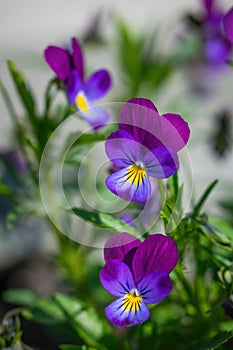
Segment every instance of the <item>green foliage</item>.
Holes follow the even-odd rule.
[[[127,78],[127,82],[130,86],[130,96],[136,96],[139,92],[140,88],[147,85],[155,91],[163,83],[169,78],[173,70],[172,64],[162,56],[160,51],[156,42],[156,31],[152,32],[151,36],[147,33],[143,35],[136,35],[121,19],[116,22],[117,35],[118,37],[118,45],[119,61],[124,74],[123,79]]]
[[[218,347],[226,342],[233,337],[233,331],[228,331],[230,332],[221,332],[218,334],[210,338],[204,337],[201,339],[197,341],[192,345],[189,348],[189,350],[212,350],[218,348]]]
[[[80,208],[72,208],[68,210],[70,210],[76,215],[82,218],[86,221],[90,222],[94,225],[98,227],[111,229],[117,232],[127,232],[131,234],[136,237],[140,237],[140,233],[135,229],[133,227],[126,224],[122,221],[113,217],[112,215],[101,212],[94,211],[90,211]]]

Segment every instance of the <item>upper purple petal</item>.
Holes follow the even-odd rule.
[[[75,104],[75,100],[78,93],[78,92],[83,90],[83,84],[81,79],[77,71],[74,70],[73,69],[68,78],[67,87],[67,93],[69,100],[71,104]]]
[[[45,49],[44,54],[46,62],[48,63],[51,68],[55,73],[59,79],[63,81],[67,79],[71,71],[71,62],[69,53],[64,49],[59,47],[54,46],[50,46]]]
[[[156,108],[151,100],[143,98],[133,98],[127,101],[127,103],[130,103],[140,105],[151,109],[157,112],[158,112],[157,108]]]
[[[169,276],[167,272],[162,270],[157,270],[144,277],[137,285],[137,290],[138,288],[139,294],[143,297],[143,301],[147,304],[154,304],[159,302],[166,298],[172,289],[172,283]]]
[[[179,163],[177,154],[173,148],[172,147],[168,147],[160,146],[151,151],[150,151],[145,155],[143,159],[143,163],[145,164],[147,175],[159,179],[163,179],[169,177],[175,173],[178,169],[179,167]]]
[[[108,91],[111,85],[111,80],[110,75],[107,71],[102,69],[102,70],[97,71],[90,76],[85,84],[85,93],[89,100],[96,100],[104,96]]]
[[[202,0],[203,4],[203,6],[208,14],[211,14],[212,12],[213,4],[215,0]]]
[[[112,302],[111,304],[106,307],[105,312],[106,316],[109,320],[111,322],[115,325],[119,327],[128,327],[136,325],[141,323],[145,321],[149,318],[150,314],[150,313],[147,306],[146,305],[143,301],[140,303],[140,307],[136,310],[130,309],[131,310],[126,310],[124,306],[125,304],[125,297],[122,297]]]
[[[227,38],[233,45],[233,6],[226,14],[223,18],[223,24]]]
[[[134,99],[127,103],[121,108],[119,123],[119,128],[126,131],[133,136],[135,140],[151,150],[160,146],[168,146],[173,147],[177,152],[186,145],[190,135],[190,131],[187,122],[184,121],[180,115],[174,114],[165,114],[162,116],[159,115],[156,109],[141,104],[133,103]]]
[[[147,105],[146,106],[142,104],[133,103],[134,99],[126,103],[122,108],[120,112],[119,124],[119,128],[126,131],[133,136],[136,141],[142,144],[149,149],[152,149],[161,145],[161,143],[158,137],[161,133],[161,119],[156,109],[153,109]]]
[[[113,235],[108,238],[105,244],[104,249],[104,255],[105,261],[107,261],[111,259],[117,259],[123,262],[125,258],[128,253],[136,248],[141,244],[140,240],[137,239],[131,235],[125,232],[122,233]]]
[[[107,261],[105,266],[101,269],[100,274],[100,279],[101,283],[106,290],[111,294],[115,296],[121,296],[125,295],[135,288],[135,285],[132,273],[129,268],[124,262],[114,259]]]
[[[75,68],[79,74],[82,80],[84,80],[84,62],[83,55],[81,47],[76,38],[72,38],[72,47],[73,53],[72,51],[73,68]]]
[[[136,283],[147,275],[157,270],[163,270],[169,273],[173,270],[176,265],[178,260],[178,252],[176,244],[173,239],[164,235],[160,234],[156,234],[150,236],[146,238],[144,242],[139,246],[134,255],[132,263],[132,268],[134,275],[135,281]]]
[[[181,116],[177,114],[173,114],[169,113],[168,114],[164,114],[161,116],[162,120],[162,135],[161,139],[163,144],[167,146],[173,147],[177,152],[184,147],[187,143],[189,139],[190,135],[190,130],[187,122],[185,122]]]

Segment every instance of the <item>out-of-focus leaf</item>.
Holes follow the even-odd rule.
[[[98,227],[107,228],[111,229],[117,232],[127,232],[138,238],[140,235],[138,231],[131,226],[126,224],[122,221],[118,219],[115,218],[109,214],[108,214],[101,212],[94,211],[90,211],[80,208],[70,208],[69,210],[73,212],[76,215],[80,217]]]
[[[118,52],[120,53],[119,61],[127,76],[130,81],[133,88],[137,88],[140,83],[142,75],[142,64],[141,60],[142,46],[143,42],[142,39],[132,34],[126,24],[122,20],[118,20],[117,23],[118,40],[119,46]]]
[[[5,184],[1,182],[0,183],[0,195],[2,195],[10,199],[14,199],[15,198],[15,194],[14,193],[11,189],[10,187]]]
[[[64,344],[59,346],[61,350],[95,350],[98,348],[92,347],[91,347],[84,345],[81,346],[73,345]]]
[[[201,50],[201,43],[197,36],[190,37],[192,38],[182,40],[181,42],[176,45],[175,49],[172,54],[171,53],[170,59],[173,64],[178,64],[189,63],[192,58],[198,55]]]
[[[202,208],[205,203],[205,202],[216,185],[217,185],[218,181],[219,180],[214,180],[207,188],[195,206],[193,211],[193,215],[191,215],[195,218],[200,212]]]
[[[53,299],[63,312],[68,321],[73,328],[83,340],[87,345],[95,346],[96,342],[102,337],[104,330],[103,323],[93,308],[87,308],[85,304],[77,299],[72,298],[68,296],[58,293],[53,296]]]
[[[79,133],[75,133],[70,136],[70,142],[73,138],[74,142],[72,143],[72,147],[89,144],[96,142],[103,141],[105,141],[108,135],[109,134],[93,133],[83,133],[85,134]]]
[[[30,310],[24,310],[24,316],[35,321],[43,323],[48,321],[48,323],[52,320],[63,320],[63,313],[54,301],[44,298],[38,296],[32,292],[27,290],[19,289],[11,289],[3,292],[3,298],[6,302],[30,308]]]
[[[15,84],[15,86],[23,104],[28,114],[29,119],[31,120],[32,124],[34,124],[36,120],[35,101],[35,100],[31,91],[22,74],[18,70],[15,65],[12,61],[8,61],[8,67],[12,77]]]
[[[218,348],[218,347],[226,342],[233,337],[233,331],[223,331],[225,332],[220,332],[216,335],[215,336],[210,338],[206,338],[206,337],[197,341],[188,347],[189,350],[210,350]]]
[[[14,122],[18,123],[17,118],[16,112],[15,111],[14,106],[9,95],[7,90],[1,81],[0,79],[0,91],[2,95],[3,99],[8,110],[8,112],[13,122],[16,123]]]
[[[210,228],[214,231],[214,235],[221,240],[221,242],[226,244],[230,242],[233,246],[233,225],[228,222],[225,220],[218,218],[211,218],[211,216],[208,220],[210,224]]]

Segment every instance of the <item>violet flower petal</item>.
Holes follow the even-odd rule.
[[[107,261],[105,266],[101,269],[100,274],[100,279],[101,283],[106,290],[111,294],[115,296],[121,296],[125,295],[129,292],[135,288],[135,285],[132,273],[127,265],[121,261],[114,259]]]
[[[44,52],[44,56],[46,61],[57,76],[60,80],[65,81],[68,77],[71,71],[71,63],[70,56],[68,52],[62,48],[61,48],[54,46],[50,46],[46,48]]]
[[[123,130],[118,130],[118,131],[111,133],[107,139],[105,143],[105,150],[107,155],[112,162],[116,165],[122,167],[128,166],[141,160],[143,156],[140,151],[143,146],[142,146],[137,142],[134,139],[129,133]]]
[[[223,24],[226,35],[228,40],[233,44],[233,6],[225,15],[223,18]]]
[[[190,135],[190,130],[187,122],[185,122],[181,116],[177,114],[174,114],[169,113],[161,115],[162,121],[162,131],[163,135],[162,140],[163,144],[167,146],[174,147],[174,148],[177,152],[183,148],[187,143],[189,139]]]
[[[83,84],[82,80],[80,76],[76,70],[72,70],[72,71],[69,76],[67,86],[67,93],[69,100],[71,104],[76,104],[76,98],[78,93],[82,91],[83,91]]]
[[[172,283],[168,274],[168,273],[162,270],[157,270],[144,277],[137,285],[137,289],[139,293],[143,298],[143,301],[147,304],[154,304],[159,302],[166,298],[169,293],[171,292],[172,288]]]
[[[84,112],[80,112],[80,113],[84,119],[88,122],[93,129],[96,130],[106,125],[109,119],[109,113],[103,108],[99,106],[90,106],[91,103],[89,103],[89,107],[91,107]]]
[[[209,16],[212,12],[213,6],[213,4],[215,0],[202,0],[203,4],[203,6],[206,10]]]
[[[78,42],[76,38],[72,38],[72,48],[73,52],[72,54],[73,64],[73,68],[75,68],[79,74],[82,81],[84,80],[84,62],[83,55],[81,47]]]
[[[111,79],[109,74],[108,71],[102,69],[102,70],[97,71],[90,76],[85,84],[85,93],[88,99],[92,100],[96,100],[104,96],[108,91],[111,85]]]
[[[161,142],[159,138],[161,134],[161,119],[157,111],[152,109],[147,106],[132,103],[132,99],[131,102],[127,102],[122,108],[120,112],[119,124],[119,128],[131,134],[138,143],[142,144],[149,149],[153,149],[161,145]]]
[[[173,270],[176,265],[178,260],[178,252],[176,244],[173,239],[164,235],[160,234],[155,234],[146,238],[141,244],[136,251],[133,258],[132,264],[132,268],[135,280],[136,283],[147,275],[157,270],[163,270],[169,273]]]
[[[212,64],[216,65],[220,65],[224,64],[227,60],[230,54],[230,50],[231,48],[230,43],[223,38],[221,37],[212,37],[214,38],[208,40],[205,45],[205,54],[207,58]]]
[[[104,257],[105,261],[107,261],[111,259],[117,259],[121,261],[124,261],[125,256],[131,251],[138,247],[141,243],[140,240],[137,239],[131,235],[125,232],[122,233],[113,235],[109,237],[105,244],[104,249]]]
[[[151,193],[151,188],[149,180],[147,175],[141,175],[133,170],[131,171],[132,166],[122,169],[107,177],[106,182],[108,189],[121,198],[127,201],[144,202],[150,197]],[[129,174],[133,174],[132,175],[129,180]]]
[[[144,158],[143,157],[143,162],[146,168],[147,175],[159,179],[163,179],[168,177],[172,175],[177,171],[179,167],[179,163],[177,154],[174,150],[173,148],[163,147],[162,146],[156,148],[152,151],[148,152]]]
[[[133,98],[127,101],[127,103],[130,103],[140,105],[151,109],[157,112],[158,112],[157,108],[156,108],[151,100],[143,98]]]
[[[150,313],[146,305],[143,301],[140,303],[140,307],[136,310],[132,309],[128,310],[126,310],[124,306],[125,304],[125,296],[114,301],[109,305],[106,307],[105,312],[106,316],[109,320],[111,322],[115,325],[119,327],[127,327],[136,325],[145,321],[149,318],[150,314]]]

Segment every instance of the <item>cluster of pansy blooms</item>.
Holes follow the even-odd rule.
[[[106,179],[106,184],[109,190],[126,201],[140,202],[143,206],[156,194],[148,178],[164,179],[173,175],[179,168],[178,152],[187,144],[190,134],[189,126],[180,115],[170,113],[161,115],[151,101],[143,98],[133,98],[124,105],[120,112],[119,129],[108,136],[105,145],[107,154],[113,165],[112,172]],[[176,243],[171,238],[161,234],[149,235],[143,242],[127,233],[121,233],[110,237],[105,244],[104,253],[106,264],[100,272],[100,280],[105,289],[113,295],[119,298],[106,307],[106,315],[110,322],[119,327],[125,327],[132,326],[147,320],[150,314],[147,304],[154,304],[163,300],[171,292],[172,284],[169,274],[177,264],[178,254]],[[50,46],[45,50],[45,59],[60,80],[64,82],[70,103],[75,105],[86,121],[95,129],[105,124],[108,119],[107,112],[99,107],[92,108],[96,101],[104,95],[110,87],[111,81],[109,73],[105,70],[100,70],[94,73],[86,80],[84,72],[84,64],[82,50],[77,40],[72,38],[72,53],[60,47]]]
[[[77,109],[81,115],[91,126],[95,130],[104,125],[108,122],[109,116],[106,110],[100,106],[96,106],[96,102],[107,93],[111,86],[111,78],[109,72],[104,69],[100,69],[87,78],[85,72],[85,64],[82,50],[78,41],[74,38],[72,38],[72,53],[62,47],[52,46],[47,47],[44,53],[46,61],[60,80],[63,81],[66,87],[68,97],[71,104],[76,106]]]
[[[232,51],[233,37],[233,7],[226,13],[220,8],[216,0],[201,0],[202,9],[202,13],[197,17],[192,17],[198,25],[196,28],[198,28],[202,37],[203,41],[203,53],[205,58],[210,64],[217,65],[221,65],[225,64],[227,60],[231,58]]]

